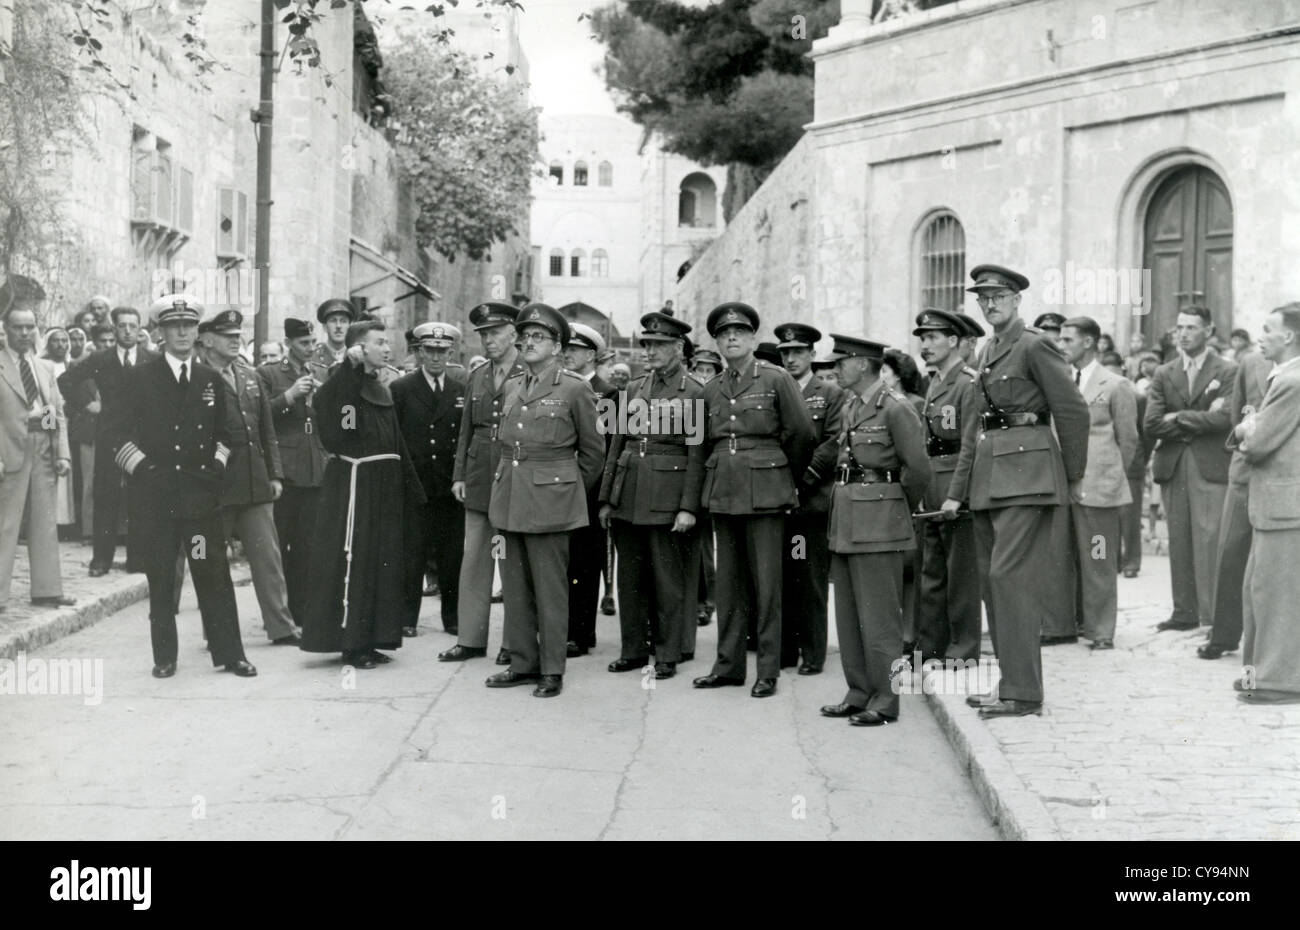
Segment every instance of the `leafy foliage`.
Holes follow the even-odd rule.
[[[462,253],[475,260],[488,256],[494,243],[505,241],[526,211],[530,199],[531,179],[540,162],[537,111],[528,105],[525,87],[502,83],[478,73],[470,56],[440,48],[436,37],[413,36],[386,54],[387,88],[394,101],[390,126],[397,130],[397,154],[410,183],[417,208],[416,229],[418,241],[451,259]]]

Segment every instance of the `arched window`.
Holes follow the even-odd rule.
[[[564,172],[563,165],[560,161],[556,160],[550,163],[548,173],[553,185],[558,186],[563,184],[563,174]]]
[[[549,254],[549,275],[553,277],[560,277],[564,275],[564,254],[563,250],[557,248],[551,250]]]
[[[586,254],[584,250],[580,249],[575,249],[570,256],[570,276],[575,277],[585,277],[587,272],[586,265]]]
[[[944,211],[936,214],[923,225],[917,244],[921,286],[920,306],[951,311],[961,311],[964,302],[965,274],[965,247],[964,230],[959,220],[950,212]]]
[[[712,228],[715,224],[717,208],[717,192],[715,183],[708,175],[701,172],[695,172],[688,175],[682,180],[679,191],[679,226]]]
[[[592,254],[591,263],[591,276],[594,278],[607,278],[609,273],[608,265],[609,261],[607,252],[603,249],[595,249]]]
[[[586,163],[580,160],[575,163],[573,173],[573,186],[587,186],[588,182],[588,171]]]
[[[598,182],[599,186],[606,187],[612,186],[612,181],[613,165],[608,161],[602,161],[598,167]]]

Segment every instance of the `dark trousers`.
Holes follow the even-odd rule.
[[[1143,476],[1128,478],[1132,502],[1121,507],[1120,522],[1120,571],[1139,571],[1141,566],[1142,549],[1143,499],[1145,481]]]
[[[782,667],[796,664],[800,655],[805,663],[820,667],[825,663],[828,635],[828,594],[830,563],[828,532],[828,514],[824,512],[806,512],[787,515],[783,557],[782,624]]]
[[[149,588],[151,633],[154,662],[158,665],[176,663],[178,651],[176,616],[179,593],[178,551],[188,560],[193,579],[204,631],[214,666],[224,666],[243,660],[245,655],[241,641],[235,595],[230,573],[220,513],[197,519],[149,519],[142,528],[142,540],[147,540],[144,559]]]
[[[779,678],[781,637],[782,579],[776,567],[782,564],[785,516],[781,514],[737,515],[713,514],[713,520],[717,546],[716,593],[719,622],[718,655],[711,674],[743,680],[746,676],[746,640],[749,616],[756,614],[758,642],[757,678]]]
[[[696,627],[697,590],[700,565],[699,545],[700,537],[697,529],[682,533],[672,532],[670,524],[645,526],[615,519],[612,532],[618,553],[617,578],[621,635],[621,657],[628,659],[647,658],[652,652],[658,662],[680,662],[687,645],[686,634]]]
[[[1064,561],[1060,567],[1053,567],[1052,584],[1062,587],[1061,609],[1048,609],[1047,604],[1053,602],[1054,594],[1044,601],[1044,609],[1038,610],[1042,636],[1073,636],[1078,634],[1077,613],[1078,560],[1075,551],[1074,521],[1069,504],[1050,508],[1049,533],[1045,541],[1048,552],[1060,553]],[[1041,584],[1045,576],[1040,576],[1036,582]],[[1117,549],[1117,540],[1112,540]]]
[[[1045,615],[1065,616],[1073,632],[1074,601],[1073,566],[1068,542],[1054,546],[1053,522],[1059,507],[1013,506],[974,513],[977,557],[989,621],[990,634],[1001,673],[999,696],[1004,699],[1043,702],[1040,637]],[[1072,579],[1068,585],[1061,582],[1063,576]]]
[[[500,566],[504,596],[505,618],[504,642],[510,650],[512,671],[523,674],[564,675],[568,626],[568,592],[569,532],[531,534],[503,533],[505,550]]]
[[[1252,530],[1247,511],[1248,495],[1246,486],[1229,485],[1224,504],[1220,527],[1213,623],[1209,642],[1227,649],[1236,649],[1240,642],[1243,630],[1243,586],[1252,543]]]
[[[408,549],[404,554],[406,571],[405,584],[407,615],[402,625],[416,626],[423,602],[424,577],[431,558],[434,562],[440,595],[441,617],[444,630],[454,633],[458,632],[458,599],[459,579],[463,555],[465,524],[464,507],[449,494],[434,497],[420,507],[420,516],[413,524],[419,528],[407,541]]]
[[[119,519],[126,504],[126,491],[123,472],[117,467],[112,449],[107,441],[101,439],[95,443],[95,456],[92,489],[94,503],[92,557],[92,563],[98,567],[111,567],[116,551]],[[128,547],[128,563],[133,556]]]
[[[918,612],[916,624],[916,643],[923,656],[966,660],[979,659],[982,620],[979,571],[976,557],[974,519],[967,515],[952,521],[938,520],[921,520],[922,565],[918,587]]]
[[[876,711],[887,717],[896,718],[899,712],[899,696],[892,688],[890,679],[892,663],[899,658],[902,646],[903,588],[904,560],[911,558],[911,552],[884,552],[880,553],[847,554],[832,553],[830,575],[835,585],[836,617],[842,665],[848,688],[844,703]]]
[[[597,502],[588,499],[589,525],[571,532],[569,542],[568,576],[570,584],[568,607],[568,639],[581,647],[594,648],[596,644],[596,619],[600,596],[600,580],[606,557],[606,532],[599,524]]]
[[[697,528],[701,538],[700,546],[702,569],[699,575],[698,590],[698,603],[711,610],[714,605],[714,593],[716,589],[715,574],[716,576],[714,537],[712,519],[708,513],[700,513],[697,519]]]
[[[306,616],[308,594],[313,584],[313,570],[310,553],[320,492],[320,487],[302,487],[285,483],[281,497],[274,503],[274,516],[284,572],[290,613],[300,625]]]

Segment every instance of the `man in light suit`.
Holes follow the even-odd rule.
[[[25,506],[30,514],[27,534],[31,579],[30,595],[33,605],[70,606],[76,602],[63,594],[55,512],[56,478],[70,473],[71,461],[63,406],[52,363],[35,356],[36,317],[34,311],[19,303],[6,312],[3,324],[6,346],[0,354],[0,426],[0,612],[8,602],[19,532]]]
[[[1099,325],[1090,317],[1074,317],[1063,324],[1060,343],[1074,371],[1075,382],[1089,408],[1090,424],[1086,469],[1082,480],[1071,492],[1071,511],[1078,582],[1076,599],[1083,632],[1094,650],[1112,649],[1117,616],[1117,575],[1122,507],[1132,502],[1126,469],[1138,451],[1137,408],[1135,389],[1125,378],[1100,366],[1096,346],[1101,334]]]
[[[1158,368],[1149,389],[1145,425],[1148,434],[1159,440],[1153,458],[1153,478],[1160,484],[1168,523],[1173,614],[1156,627],[1160,630],[1187,630],[1211,623],[1219,526],[1226,492],[1230,454],[1223,446],[1232,426],[1227,401],[1237,367],[1216,355],[1208,345],[1213,329],[1209,308],[1191,305],[1178,313],[1176,328],[1179,355]]]
[[[1249,469],[1249,515],[1254,534],[1242,592],[1244,615],[1243,677],[1235,685],[1244,704],[1300,704],[1300,627],[1296,622],[1296,606],[1300,601],[1300,478],[1300,301],[1273,310],[1266,320],[1260,342],[1263,355],[1277,365],[1269,376],[1269,387],[1257,414],[1247,415],[1235,429],[1229,443],[1237,445]]]

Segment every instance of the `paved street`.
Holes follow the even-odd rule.
[[[783,676],[776,698],[755,701],[741,688],[705,693],[690,688],[690,678],[706,671],[716,640],[716,624],[701,631],[699,656],[674,679],[645,690],[638,672],[614,676],[604,669],[617,652],[615,619],[600,618],[596,653],[570,662],[563,696],[534,700],[527,689],[488,691],[482,680],[495,669],[488,659],[448,666],[434,659],[453,639],[433,628],[437,600],[426,599],[422,635],[401,648],[393,665],[342,678],[337,660],[268,646],[257,622],[244,621],[244,643],[261,676],[246,681],[208,668],[189,586],[181,618],[181,662],[175,679],[152,679],[146,606],[143,602],[26,656],[103,659],[104,697],[96,707],[79,695],[1,695],[0,839],[236,839],[559,838],[994,839],[998,836],[922,696],[905,698],[900,725],[864,730],[817,716],[817,706],[843,697],[837,652],[821,677]],[[241,617],[257,614],[251,587],[238,588]],[[501,607],[495,606],[491,644],[500,643]]]

